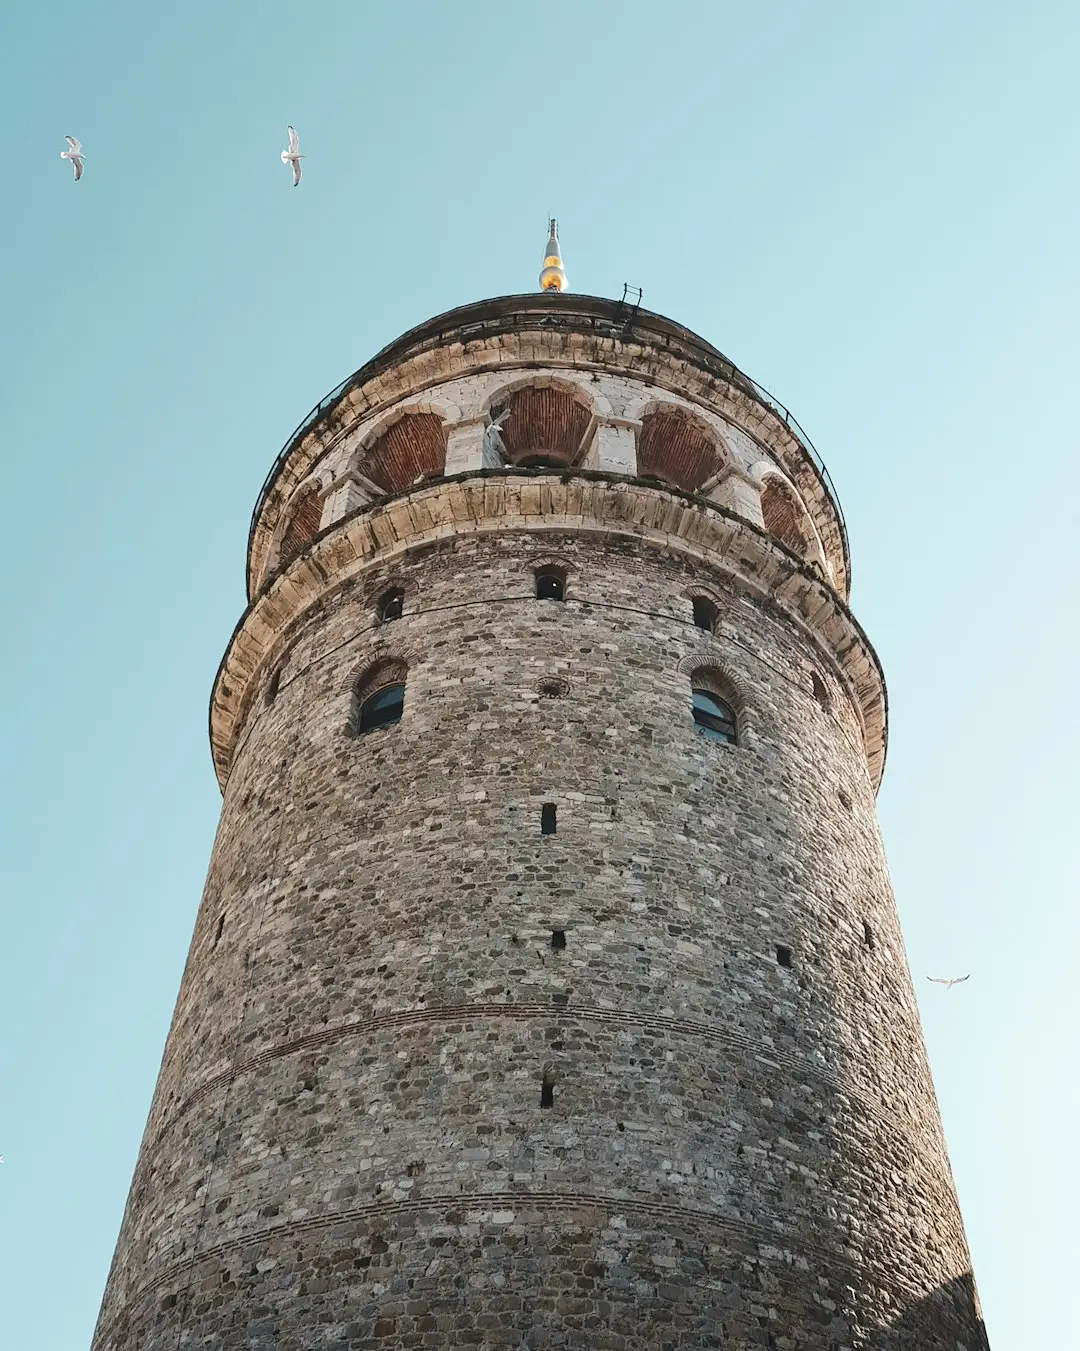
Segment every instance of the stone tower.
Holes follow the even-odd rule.
[[[886,744],[886,696],[878,660],[846,604],[850,565],[840,507],[812,447],[786,412],[715,349],[678,324],[636,307],[552,290],[464,306],[406,333],[330,394],[292,436],[261,490],[247,549],[250,602],[229,643],[212,692],[211,741],[224,801],[212,862],[94,1343],[96,1351],[353,1351],[476,1347],[750,1351],[977,1351],[986,1344],[874,811]]]

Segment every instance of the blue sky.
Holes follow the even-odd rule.
[[[557,213],[572,287],[604,296],[640,284],[647,305],[694,327],[791,407],[828,462],[850,524],[856,612],[878,648],[889,680],[893,732],[880,812],[993,1349],[1062,1346],[1077,1258],[1076,1083],[1076,853],[1078,477],[1075,367],[1080,359],[1080,113],[1075,91],[1080,12],[1067,2],[801,3],[353,4],[191,0],[183,7],[56,0],[0,14],[5,171],[0,376],[6,490],[3,861],[0,1029],[0,1337],[21,1351],[88,1347],[195,914],[219,805],[204,729],[210,680],[243,602],[243,552],[250,509],[267,469],[294,425],[324,393],[405,328],[457,303],[534,287],[549,213]],[[291,120],[309,158],[296,193],[277,157]],[[69,131],[86,143],[87,175],[77,186],[57,156]],[[945,995],[922,976],[972,970],[970,983]]]

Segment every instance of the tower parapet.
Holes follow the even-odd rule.
[[[221,826],[95,1341],[95,1351],[174,1351],[178,1347],[582,1347],[978,1351],[986,1345],[873,807],[886,741],[886,692],[877,658],[847,606],[849,563],[843,518],[820,459],[786,411],[710,345],[662,316],[556,290],[462,307],[407,333],[336,389],[290,438],[259,496],[248,545],[249,605],[230,642],[212,693],[210,738],[224,798]]]

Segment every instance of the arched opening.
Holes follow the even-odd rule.
[[[443,474],[445,468],[446,434],[441,418],[435,413],[423,411],[407,411],[362,451],[357,464],[358,471],[388,494],[406,490],[419,480]]]
[[[319,531],[322,511],[322,489],[320,484],[312,483],[300,489],[290,503],[287,523],[282,533],[278,555],[278,568],[284,568],[299,555]]]
[[[644,415],[637,441],[637,467],[639,477],[655,479],[684,491],[694,491],[716,475],[724,465],[726,457],[717,436],[705,422],[688,411],[672,405],[660,405]]]
[[[381,623],[387,623],[401,618],[404,612],[405,592],[399,588],[393,588],[383,593],[378,600],[376,609],[378,618]]]
[[[706,596],[692,596],[692,604],[693,622],[698,628],[711,633],[713,630],[718,617],[718,609],[715,603]]]
[[[358,713],[357,732],[363,733],[377,727],[400,721],[402,716],[405,691],[405,684],[401,683],[387,686],[367,697],[360,706]]]
[[[708,668],[700,668],[691,675],[691,706],[694,723],[700,733],[710,740],[732,745],[738,745],[738,717],[734,695],[726,678],[718,671]]]
[[[765,527],[775,538],[805,560],[811,553],[812,528],[804,508],[794,493],[783,480],[774,475],[767,475],[761,489],[761,507]]]
[[[515,466],[560,468],[576,464],[583,453],[584,441],[592,420],[591,410],[580,398],[562,385],[525,386],[513,391],[490,410],[493,421],[505,411],[507,415],[501,429],[506,462]]]
[[[566,575],[565,570],[551,566],[546,566],[537,570],[535,577],[535,594],[537,599],[546,599],[561,602],[565,601],[565,591]]]
[[[279,691],[282,672],[282,668],[277,666],[271,674],[265,685],[263,693],[263,702],[265,707],[270,707],[276,699]]]
[[[352,735],[360,735],[379,727],[396,723],[402,719],[408,667],[400,660],[386,659],[375,664],[354,683],[349,728]]]

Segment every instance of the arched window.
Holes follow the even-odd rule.
[[[538,599],[549,599],[561,602],[565,600],[565,572],[561,569],[550,567],[538,569],[535,576],[535,594]]]
[[[405,595],[403,590],[396,588],[387,591],[380,597],[377,606],[377,612],[380,622],[385,623],[393,621],[402,617],[404,608]]]
[[[360,735],[379,727],[398,722],[402,716],[406,685],[407,667],[403,661],[392,659],[385,659],[372,666],[354,685],[349,731],[354,735]]]
[[[731,706],[711,691],[695,687],[692,693],[692,705],[694,722],[703,735],[710,739],[733,745],[737,744],[737,726],[735,713]]]
[[[384,687],[364,700],[359,708],[357,730],[360,734],[378,727],[399,721],[402,716],[405,689],[405,684],[396,684]]]
[[[711,600],[703,596],[692,596],[693,622],[697,627],[708,632],[712,632],[718,615],[717,607]]]

